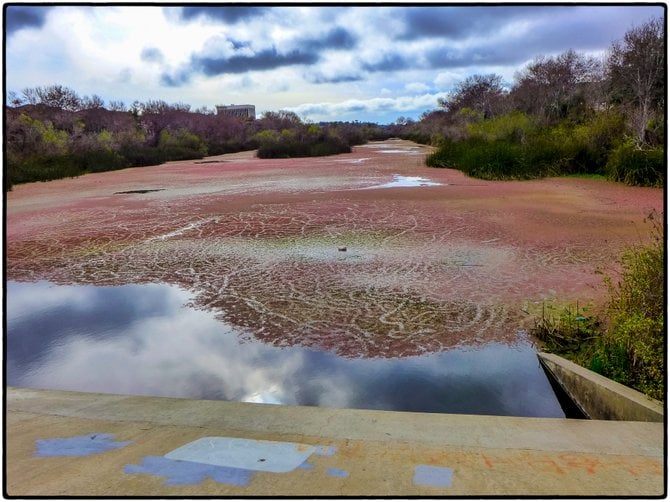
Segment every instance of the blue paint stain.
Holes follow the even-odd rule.
[[[315,451],[314,454],[322,456],[330,456],[334,455],[337,450],[338,449],[334,446],[317,446]]]
[[[253,474],[252,470],[185,461],[168,459],[162,456],[145,456],[142,465],[135,465],[127,464],[124,468],[124,472],[128,474],[148,474],[166,477],[165,485],[184,485],[199,484],[208,477],[219,483],[241,486],[248,486]]]
[[[349,476],[349,472],[348,471],[336,468],[330,468],[327,470],[327,474],[334,477],[345,478]]]
[[[314,469],[314,465],[306,461],[297,467],[300,469],[306,470],[310,470]]]
[[[100,453],[115,449],[121,448],[131,443],[130,441],[122,442],[113,441],[113,434],[106,434],[95,433],[82,436],[67,438],[59,438],[39,440],[35,440],[36,448],[35,456],[42,457],[62,456],[73,457],[83,457]]]
[[[449,468],[427,465],[418,465],[415,467],[414,480],[414,484],[419,485],[423,485],[435,487],[451,487],[452,481],[453,470]]]

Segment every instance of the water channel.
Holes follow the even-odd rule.
[[[520,331],[512,343],[493,342],[408,357],[353,358],[294,344],[280,347],[259,341],[252,334],[215,317],[212,312],[189,306],[193,294],[176,286],[164,284],[135,284],[119,286],[59,285],[46,281],[32,282],[7,281],[6,382],[10,386],[137,395],[217,399],[280,404],[410,411],[546,417],[566,417],[536,357],[533,343]]]

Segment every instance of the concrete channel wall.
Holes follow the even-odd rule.
[[[11,497],[78,496],[224,497],[263,496],[423,496],[663,496],[666,492],[665,474],[664,425],[659,423],[396,412],[308,407],[38,390],[6,388],[5,470],[4,494]]]
[[[664,422],[664,411],[662,403],[652,399],[639,392],[604,377],[557,355],[548,353],[538,353],[538,357],[542,365],[582,411],[586,417],[593,419],[659,422]]]

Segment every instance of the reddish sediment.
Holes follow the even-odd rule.
[[[193,292],[193,308],[207,308],[245,334],[278,346],[297,344],[332,351],[348,357],[399,357],[464,345],[513,340],[519,327],[528,321],[525,312],[545,301],[603,303],[606,290],[597,269],[616,275],[615,262],[627,246],[646,241],[649,231],[644,219],[652,211],[664,211],[662,189],[630,187],[601,180],[562,178],[517,182],[497,182],[472,179],[455,170],[426,168],[423,160],[430,149],[400,139],[353,148],[352,154],[318,158],[261,160],[246,152],[193,161],[87,175],[77,178],[16,186],[7,196],[6,233],[7,279],[19,281],[46,280],[55,282],[105,285],[156,282],[176,284]],[[374,188],[392,180],[395,175],[427,178],[440,186]]]

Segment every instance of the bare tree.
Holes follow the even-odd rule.
[[[10,91],[8,92],[7,101],[10,106],[16,107],[20,106],[25,103],[25,100],[14,91]]]
[[[446,98],[439,98],[438,105],[451,114],[455,114],[464,108],[468,108],[482,114],[483,118],[489,118],[498,114],[501,109],[502,102],[505,96],[505,91],[502,85],[502,77],[495,74],[490,74],[486,75],[474,75],[467,78],[458,84],[452,94]]]
[[[647,142],[647,130],[650,120],[663,112],[665,97],[665,55],[664,28],[662,19],[655,18],[640,26],[632,28],[624,36],[623,40],[612,44],[607,62],[608,78],[608,88],[611,101],[627,110],[631,122],[636,135],[636,141],[639,147]]]
[[[35,88],[35,92],[39,103],[55,108],[66,111],[75,111],[80,108],[81,100],[75,91],[67,87],[57,84],[48,86]]]
[[[557,57],[549,57],[539,56],[523,70],[515,75],[515,82],[510,95],[516,108],[544,119],[548,122],[564,118],[576,108],[586,108],[586,101],[597,99],[592,93],[597,88],[597,84],[602,78],[601,66],[597,59],[580,55],[571,49]]]
[[[80,109],[84,110],[91,109],[104,108],[104,101],[99,95],[94,94],[89,98],[88,96],[84,96],[80,101]]]
[[[108,109],[111,111],[118,111],[122,112],[127,111],[126,107],[123,101],[115,100],[110,100],[108,104]]]

